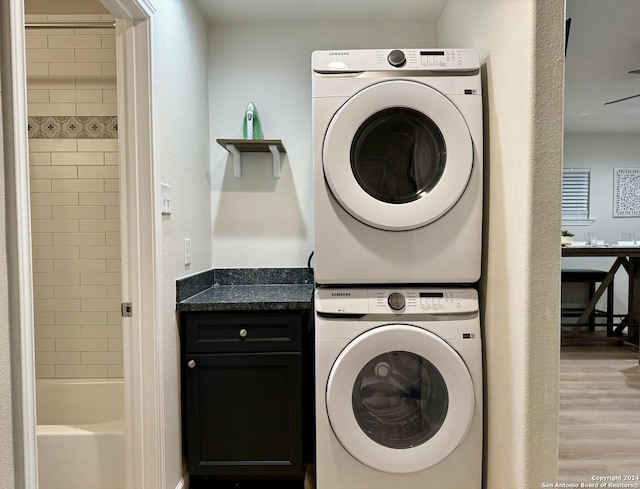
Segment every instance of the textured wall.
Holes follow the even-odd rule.
[[[450,0],[438,24],[439,45],[475,46],[480,50],[485,84],[486,205],[483,277],[481,282],[486,370],[486,485],[487,489],[538,487],[557,478],[557,405],[559,346],[559,254],[562,118],[563,2]]]
[[[32,231],[34,286],[36,370],[37,377],[122,377],[122,330],[121,323],[119,183],[115,62],[115,29],[57,29],[26,29]],[[104,21],[114,19],[107,15],[29,15],[26,22],[51,21]]]
[[[156,67],[156,119],[158,151],[156,155],[162,182],[171,185],[172,201],[172,216],[163,216],[161,248],[162,252],[164,329],[159,334],[163,341],[162,371],[164,384],[165,462],[166,489],[175,489],[182,474],[182,454],[180,404],[180,379],[178,327],[175,309],[175,280],[186,275],[211,268],[211,221],[209,179],[209,148],[207,74],[207,25],[199,12],[191,1],[157,0],[153,2],[157,8]],[[183,241],[186,237],[191,240],[191,266],[184,266]]]

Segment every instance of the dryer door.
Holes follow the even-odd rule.
[[[336,112],[326,132],[323,147],[323,166],[326,180],[333,194],[342,207],[359,221],[378,229],[396,231],[416,229],[436,220],[453,207],[465,190],[473,168],[473,148],[471,136],[464,118],[455,105],[441,93],[421,83],[403,80],[392,80],[373,84],[354,95]]]
[[[436,464],[448,456],[465,438],[471,423],[475,407],[475,399],[472,379],[464,362],[454,349],[436,335],[415,326],[391,324],[369,330],[349,343],[335,361],[329,376],[326,392],[327,413],[334,433],[347,451],[361,462],[376,470],[391,473],[408,473],[423,470]]]

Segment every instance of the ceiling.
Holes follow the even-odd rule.
[[[606,106],[605,102],[640,94],[640,74],[628,74],[630,70],[640,69],[640,0],[566,0],[566,17],[572,19],[565,63],[565,132],[615,132],[640,133],[640,97]]]
[[[446,5],[448,0],[334,0],[297,0],[293,2],[289,0],[194,0],[210,23],[229,23],[243,21],[352,21],[360,20],[383,21],[413,20],[418,21],[437,21]]]

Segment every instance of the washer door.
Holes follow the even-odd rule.
[[[454,349],[436,335],[415,326],[391,324],[369,330],[349,343],[337,358],[329,375],[326,393],[326,403],[329,420],[336,436],[347,451],[361,462],[376,470],[391,473],[408,473],[427,469],[447,457],[464,439],[471,423],[475,407],[475,399],[472,379],[464,362]]]
[[[463,116],[452,102],[441,93],[421,83],[403,80],[393,80],[376,83],[355,94],[336,112],[326,132],[323,147],[323,165],[326,180],[334,196],[344,209],[355,218],[370,226],[384,230],[397,231],[416,229],[436,220],[453,207],[465,190],[473,168],[473,147],[470,133]]]

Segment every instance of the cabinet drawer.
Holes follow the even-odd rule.
[[[301,313],[287,313],[266,311],[262,312],[243,312],[195,313],[185,315],[185,351],[192,353],[247,352],[300,351],[303,322]]]

